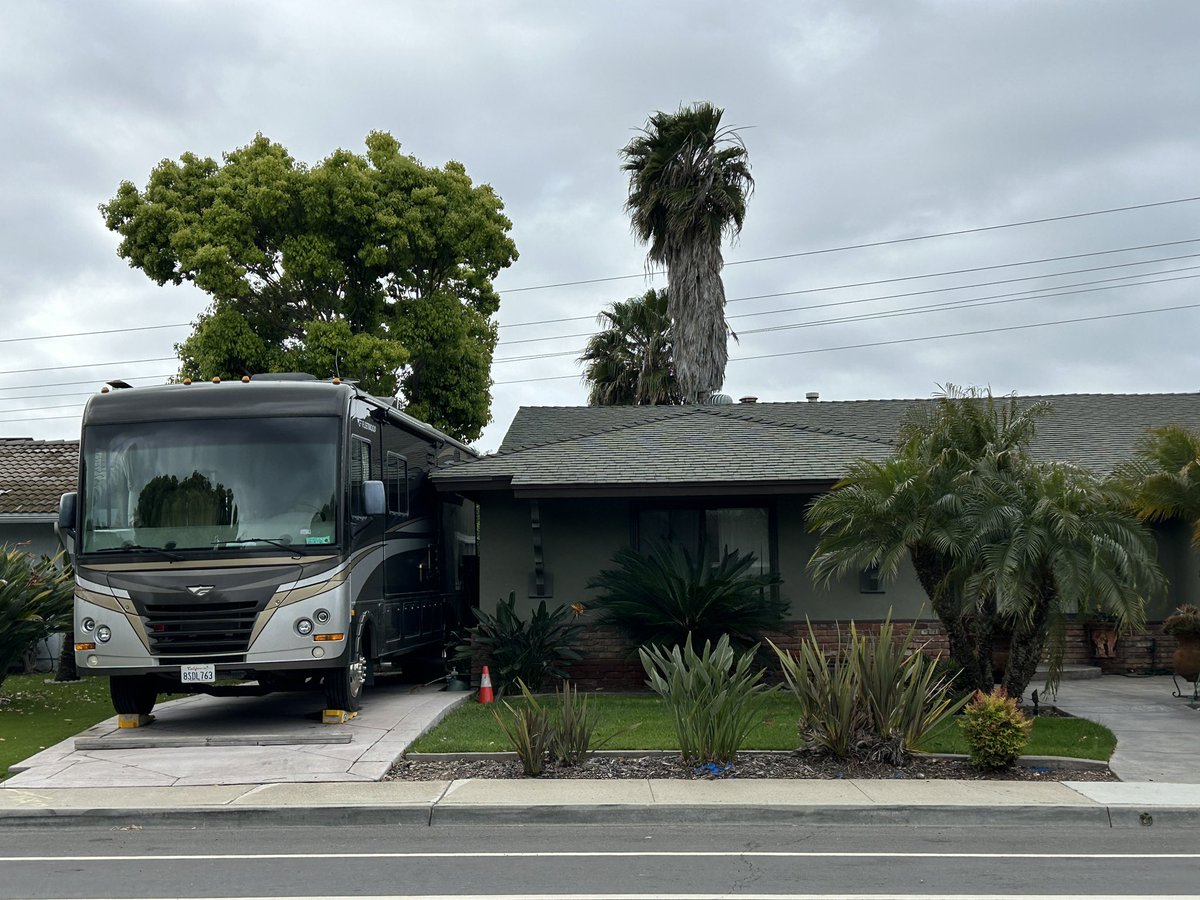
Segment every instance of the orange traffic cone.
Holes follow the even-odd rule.
[[[484,665],[482,670],[478,702],[481,704],[488,704],[494,702],[493,689],[488,666]]]

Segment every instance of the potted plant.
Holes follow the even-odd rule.
[[[1200,609],[1191,604],[1185,604],[1178,607],[1163,623],[1163,631],[1176,638],[1178,644],[1173,659],[1176,674],[1190,681],[1196,681],[1200,674]]]

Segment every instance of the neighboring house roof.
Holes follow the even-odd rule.
[[[0,438],[0,518],[27,518],[45,520],[56,515],[61,494],[75,489],[77,481],[79,446],[78,441],[42,441],[23,438]]]
[[[519,410],[497,454],[460,464],[433,476],[442,486],[461,490],[506,488],[531,493],[584,489],[617,492],[650,488],[813,490],[840,478],[854,458],[882,460],[894,451],[898,427],[911,408],[931,401],[911,399],[738,404],[713,406],[597,407],[525,407]],[[1180,394],[1087,394],[1022,397],[1021,405],[1044,399],[1053,409],[1040,423],[1032,451],[1037,457],[1073,462],[1105,473],[1130,456],[1149,428],[1173,423],[1200,430],[1200,393]]]

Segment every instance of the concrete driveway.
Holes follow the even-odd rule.
[[[1181,680],[1177,684],[1187,695],[1182,698],[1172,697],[1176,684],[1170,676],[1139,677],[1112,675],[1096,679],[1061,682],[1055,705],[1070,713],[1106,725],[1117,735],[1118,743],[1109,767],[1124,782],[1200,783],[1200,709],[1191,708],[1192,685]]]
[[[322,695],[318,692],[282,693],[259,697],[225,697],[191,696],[156,707],[154,723],[140,729],[118,729],[115,716],[12,767],[16,774],[0,784],[0,788],[228,785],[281,783],[378,781],[410,743],[470,695],[380,679],[365,693],[360,716],[342,725],[321,725]]]

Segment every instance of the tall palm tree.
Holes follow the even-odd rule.
[[[640,297],[614,302],[597,317],[604,329],[591,337],[578,361],[585,365],[583,380],[589,387],[589,406],[675,404],[681,401],[682,395],[674,372],[667,292],[650,289]]]
[[[1131,461],[1118,470],[1118,478],[1130,492],[1133,511],[1143,520],[1151,522],[1181,520],[1192,525],[1192,544],[1200,550],[1200,435],[1176,424],[1151,430]]]
[[[740,233],[753,185],[747,151],[736,130],[721,127],[722,110],[704,102],[681,108],[676,113],[655,112],[640,133],[622,149],[623,170],[629,172],[629,195],[626,206],[635,235],[649,245],[648,264],[666,266],[669,286],[669,313],[673,326],[675,365],[685,402],[702,402],[721,387],[728,358],[721,248],[722,237]]]

